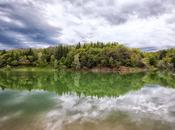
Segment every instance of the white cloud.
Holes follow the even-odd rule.
[[[175,30],[174,25],[175,27],[175,1],[171,0],[164,1],[162,0],[149,0],[151,1],[143,0],[138,1],[130,0],[110,0],[112,1],[104,0],[58,0],[10,0],[2,0],[0,3],[0,22],[3,21],[3,24],[0,24],[1,28],[3,27],[8,28],[4,31],[18,31],[17,34],[25,35],[26,39],[20,42],[24,43],[28,43],[33,44],[32,46],[38,45],[40,46],[48,44],[52,45],[59,43],[73,43],[89,41],[118,41],[126,44],[132,47],[149,47],[164,48],[174,46],[175,40],[174,41]],[[19,28],[27,28],[24,30],[19,30]],[[6,44],[5,42],[0,40],[1,43]],[[3,38],[0,34],[0,39],[4,39]],[[24,41],[29,39],[30,42]],[[0,31],[3,32],[2,29]]]

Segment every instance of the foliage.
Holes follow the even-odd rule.
[[[99,42],[95,43],[88,43],[82,44],[78,43],[77,45],[59,45],[55,47],[51,47],[43,49],[31,49],[33,48],[25,49],[20,49],[5,51],[7,50],[0,50],[0,67],[5,67],[8,65],[12,67],[21,66],[36,66],[41,67],[50,66],[54,68],[59,68],[60,66],[64,66],[68,68],[73,68],[77,69],[86,68],[105,67],[114,68],[119,68],[120,66],[131,67],[135,67],[144,68],[142,67],[153,68],[166,69],[175,70],[175,49],[171,49],[154,52],[143,52],[139,49],[135,48],[129,48],[123,45],[116,43],[117,42],[111,43],[106,43]]]

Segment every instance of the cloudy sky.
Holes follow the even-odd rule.
[[[71,43],[94,41],[102,41],[106,42],[111,41],[117,41],[131,47],[148,48],[155,48],[160,49],[164,48],[175,47],[175,0],[0,0],[0,49],[22,48],[29,47],[44,47],[53,46],[60,43],[73,44]]]

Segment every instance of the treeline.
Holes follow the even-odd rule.
[[[155,52],[143,52],[137,48],[129,48],[123,45],[116,43],[106,43],[98,42],[96,43],[92,43],[82,44],[78,43],[77,45],[59,45],[55,47],[51,47],[44,49],[31,49],[33,48],[25,49],[20,49],[5,51],[7,50],[0,50],[0,67],[10,67],[25,66],[44,67],[49,66],[55,68],[63,67],[79,69],[89,68],[100,67],[119,68],[121,66],[130,67],[149,68],[153,68],[168,69],[175,70],[175,49],[171,49],[163,50]]]

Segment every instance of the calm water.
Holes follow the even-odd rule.
[[[175,130],[175,77],[168,73],[154,72],[123,75],[123,76],[116,74],[109,74],[87,73],[83,72],[79,73],[73,72],[53,72],[49,71],[43,72],[15,72],[0,72],[0,130]]]

